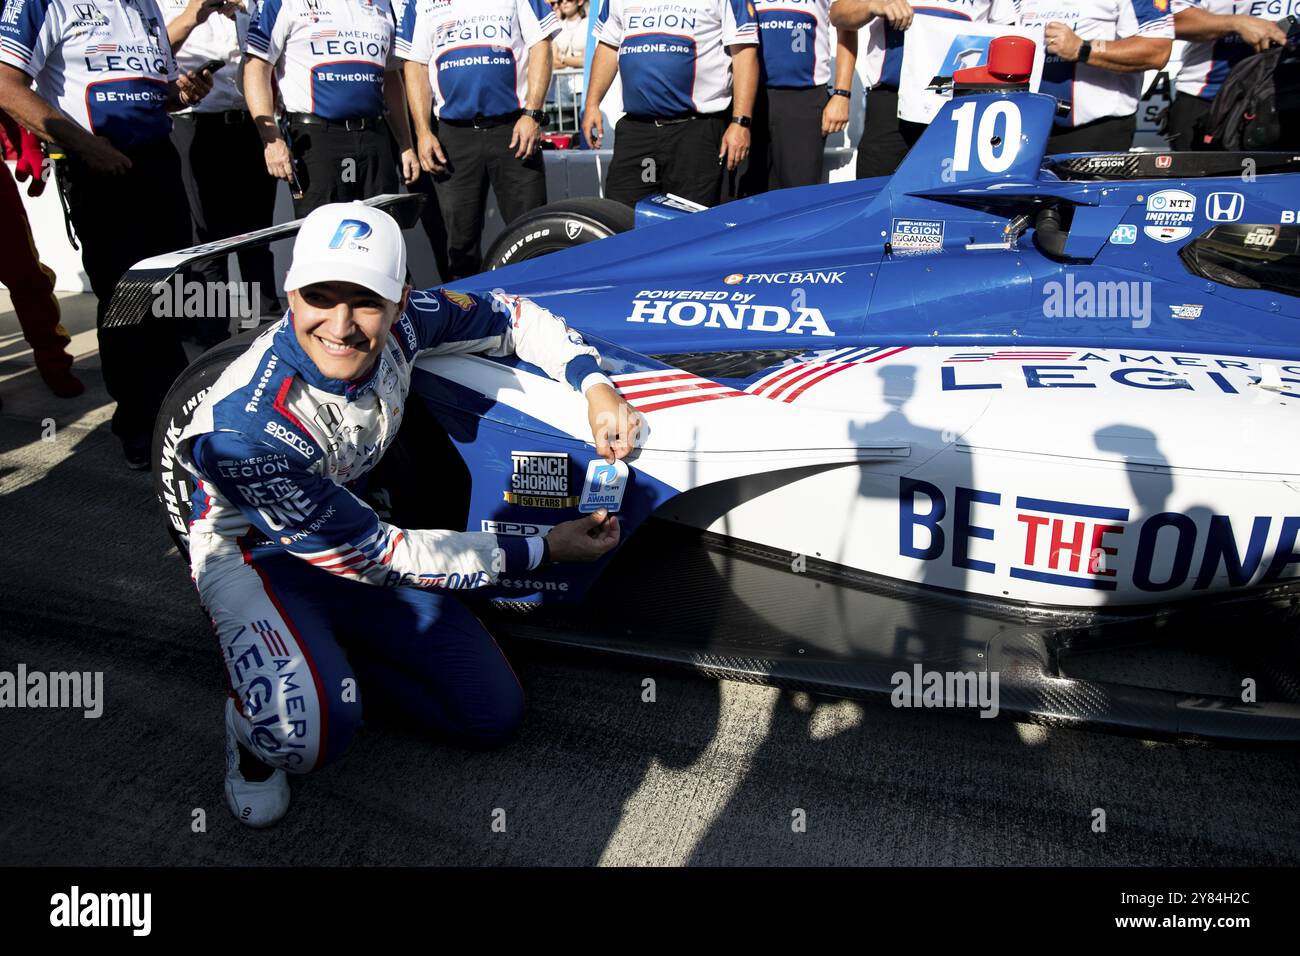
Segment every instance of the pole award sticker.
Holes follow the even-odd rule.
[[[578,508],[581,513],[591,513],[605,507],[612,514],[620,509],[628,479],[628,466],[622,461],[616,461],[611,464],[600,458],[589,462]]]

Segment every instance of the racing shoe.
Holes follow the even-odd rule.
[[[260,761],[239,743],[234,727],[236,714],[234,701],[227,698],[225,716],[226,752],[227,768],[224,787],[227,803],[232,813],[241,823],[254,828],[265,828],[277,823],[287,812],[290,799],[290,792],[287,775],[283,769],[272,769]]]

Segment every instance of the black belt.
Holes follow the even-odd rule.
[[[314,125],[342,129],[349,131],[364,131],[378,128],[383,121],[382,116],[342,120],[331,120],[314,114],[293,112],[286,114],[289,122],[304,125]]]
[[[237,110],[191,112],[174,114],[175,118],[198,120],[220,121],[226,125],[241,125],[250,119],[250,113],[246,110]]]
[[[494,128],[515,123],[522,114],[522,109],[508,113],[489,116],[479,115],[471,119],[439,118],[438,122],[456,127],[481,129]]]
[[[636,122],[653,123],[658,126],[672,125],[699,119],[710,119],[727,116],[727,112],[707,113],[692,112],[667,116],[652,116],[637,114],[626,114],[625,118]]]

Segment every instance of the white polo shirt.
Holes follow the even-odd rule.
[[[758,43],[758,23],[750,0],[607,0],[597,19],[594,35],[597,40],[618,48],[624,106],[628,114],[664,117],[693,113],[718,113],[730,108],[732,97],[731,61],[727,46]]]
[[[1254,49],[1234,33],[1212,41],[1187,41],[1176,81],[1177,93],[1211,99],[1216,95],[1233,67],[1241,60],[1254,53]],[[1300,0],[1172,0],[1171,12],[1175,14],[1187,8],[1199,8],[1216,15],[1249,15],[1276,22],[1289,15],[1300,15]]]
[[[247,109],[238,82],[239,68],[250,22],[250,14],[242,8],[236,11],[234,20],[218,13],[212,14],[191,32],[174,56],[180,71],[196,70],[210,60],[217,59],[225,61],[227,65],[212,75],[213,89],[199,104],[181,112],[203,113]],[[158,0],[169,25],[187,9],[190,0]],[[254,13],[257,5],[253,0]]]
[[[395,62],[393,44],[396,26],[390,0],[262,0],[257,20],[250,23],[244,53],[272,63],[286,111],[312,113],[331,120],[361,119],[379,116],[384,110],[383,86],[385,69]]]
[[[1019,0],[1023,24],[1044,26],[1053,21],[1064,22],[1085,41],[1112,40],[1136,36],[1173,40],[1174,24],[1169,0]],[[1070,115],[1056,117],[1055,125],[1069,127],[1080,126],[1098,119],[1135,114],[1141,94],[1143,73],[1122,73],[1094,67],[1084,63],[1066,61],[1049,54],[1046,59],[1040,91],[1073,103]]]
[[[167,84],[178,77],[162,13],[155,0],[6,0],[0,19],[0,63],[16,67],[35,79],[35,92],[89,132],[107,137],[117,148],[128,148],[168,137],[172,123],[166,109]]]
[[[544,0],[411,0],[406,5],[398,32],[397,55],[404,59],[429,65],[435,115],[443,119],[470,120],[480,116],[498,116],[522,109],[526,100],[529,49],[539,41],[553,38],[559,31],[558,18]]]

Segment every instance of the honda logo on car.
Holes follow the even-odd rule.
[[[1196,196],[1182,190],[1170,189],[1153,193],[1147,200],[1144,231],[1147,236],[1158,241],[1169,243],[1183,239],[1191,233],[1190,224],[1193,220],[1196,207]]]
[[[672,324],[684,327],[701,327],[767,333],[808,334],[822,336],[834,336],[819,308],[755,304],[751,301],[755,296],[750,293],[700,290],[641,290],[632,305],[632,314],[627,317],[626,322],[657,324]],[[730,298],[732,302],[720,301]]]
[[[1206,199],[1206,216],[1209,220],[1217,222],[1235,222],[1241,219],[1244,211],[1244,198],[1241,193],[1233,192],[1213,192]]]

